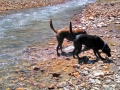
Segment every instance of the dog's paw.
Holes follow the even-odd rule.
[[[81,58],[78,58],[78,64],[82,64],[83,60],[82,62]]]
[[[104,61],[103,59],[104,64],[105,63],[114,63],[112,59],[111,61],[107,56]]]
[[[60,55],[60,53],[57,53],[58,58]]]

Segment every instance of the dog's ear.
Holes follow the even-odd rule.
[[[69,25],[70,32],[73,36],[75,39],[75,36],[73,32],[72,31],[72,23],[70,21],[70,27]]]

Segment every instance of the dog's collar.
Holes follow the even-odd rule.
[[[104,46],[102,47],[102,51],[106,45],[105,41],[104,44]]]

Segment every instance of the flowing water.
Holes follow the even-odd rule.
[[[73,15],[77,13],[89,3],[91,3],[95,1],[96,0],[71,0],[71,1],[66,3],[52,6],[40,7],[36,8],[28,9],[17,11],[11,11],[11,12],[0,15],[0,68],[1,72],[0,73],[0,77],[7,75],[10,68],[11,68],[15,69],[12,67],[16,64],[20,64],[19,61],[21,55],[22,57],[22,52],[25,48],[38,42],[40,42],[42,47],[42,45],[44,45],[47,40],[55,35],[53,31],[51,30],[49,26],[49,21],[51,17],[53,19],[53,23],[55,27],[55,28],[59,29],[63,27],[61,26],[65,26],[68,25],[70,20],[72,19]],[[3,73],[4,70],[4,75]]]

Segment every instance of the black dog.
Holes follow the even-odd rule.
[[[102,50],[105,54],[107,54],[108,57],[112,56],[111,55],[110,51],[111,53],[111,49],[109,47],[99,36],[93,35],[82,34],[75,36],[73,32],[72,31],[72,25],[70,21],[70,33],[73,35],[74,39],[74,47],[75,47],[73,52],[73,56],[75,59],[75,53],[78,59],[79,63],[83,63],[80,61],[79,60],[80,58],[78,54],[80,53],[82,48],[82,44],[86,46],[87,48],[92,49],[93,49],[94,53],[97,58],[99,57],[103,60],[105,60],[100,54],[98,50]]]

